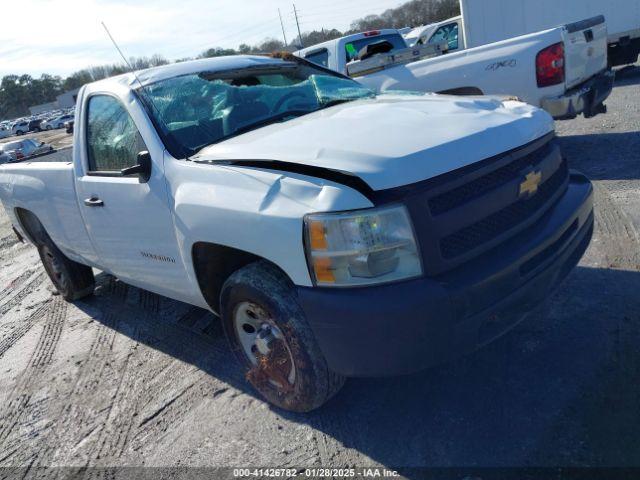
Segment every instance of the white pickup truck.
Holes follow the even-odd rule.
[[[141,288],[219,313],[227,338],[256,389],[273,404],[289,410],[306,411],[319,407],[341,387],[345,377],[391,375],[412,372],[481,347],[513,327],[550,294],[580,259],[591,238],[593,226],[592,187],[587,178],[569,169],[554,138],[554,122],[546,112],[514,100],[464,98],[429,94],[378,94],[350,79],[293,56],[293,60],[242,56],[187,62],[124,75],[84,86],[78,95],[72,163],[27,162],[0,166],[0,197],[18,236],[36,244],[47,273],[62,296],[71,301],[93,293],[95,267]]]
[[[449,29],[433,31],[437,38],[430,36],[426,45],[445,45],[451,53],[411,62],[382,62],[377,71],[354,77],[349,66],[376,56],[393,56],[410,48],[418,52],[424,47],[420,45],[409,46],[399,31],[391,29],[367,32],[347,36],[300,50],[296,55],[326,67],[351,76],[364,85],[377,91],[396,90],[408,90],[465,95],[481,95],[485,94],[514,96],[532,105],[544,108],[556,119],[573,118],[580,114],[590,117],[606,111],[603,104],[613,88],[614,74],[607,68],[607,33],[605,19],[601,16],[584,21],[462,50],[458,22],[445,26]]]

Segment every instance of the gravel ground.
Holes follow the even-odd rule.
[[[16,243],[4,212],[0,218],[0,466],[317,466],[640,466],[640,246],[640,67],[621,71],[606,115],[557,123],[561,141],[572,167],[589,174],[596,187],[596,234],[587,255],[547,306],[500,340],[465,359],[402,378],[349,380],[341,393],[320,410],[304,416],[274,410],[255,396],[244,380],[224,340],[219,323],[210,313],[129,286],[101,273],[95,297],[70,305],[53,295],[33,247]]]

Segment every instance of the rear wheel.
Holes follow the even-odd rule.
[[[92,269],[89,267],[78,263],[66,257],[45,233],[43,238],[38,246],[38,251],[45,270],[60,295],[67,301],[74,301],[92,294],[94,290],[94,277]]]
[[[224,329],[234,352],[246,370],[246,378],[261,395],[271,403],[286,410],[301,412],[306,412],[316,409],[337,393],[344,383],[345,378],[330,371],[297,300],[293,286],[287,277],[274,266],[266,262],[256,262],[245,267],[233,274],[224,285],[221,297],[221,310]]]

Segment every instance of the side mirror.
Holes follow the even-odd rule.
[[[141,183],[147,183],[151,175],[152,167],[152,163],[150,153],[147,151],[140,151],[137,156],[137,164],[135,165],[121,170],[121,175],[124,176],[135,175],[136,173],[139,177]]]

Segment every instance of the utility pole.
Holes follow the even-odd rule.
[[[299,37],[300,47],[304,49],[304,45],[302,40],[299,22],[298,16],[295,4],[293,4],[294,13],[296,21]]]
[[[286,48],[288,44],[287,40],[284,26],[282,18],[280,9],[278,7],[278,12],[282,29],[283,36],[284,38],[284,42],[285,48]]]

